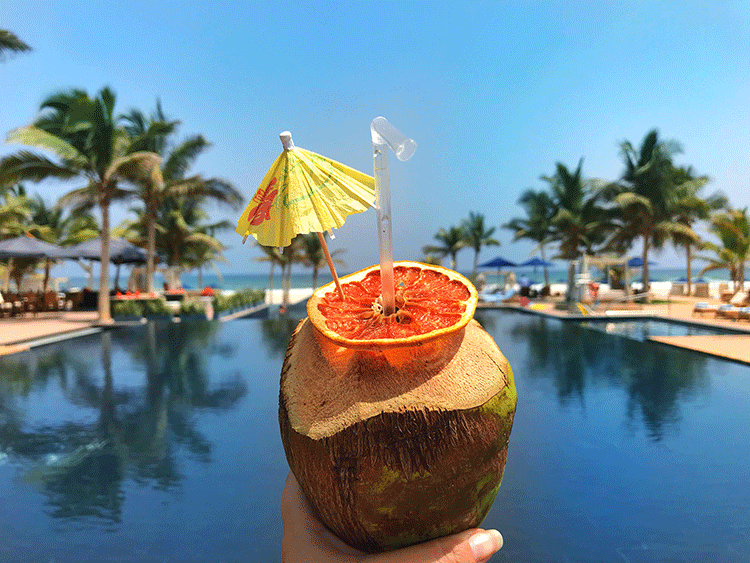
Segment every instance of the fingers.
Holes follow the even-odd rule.
[[[365,563],[484,563],[502,547],[503,542],[501,534],[495,530],[487,530],[472,529],[455,535],[441,538],[392,552],[378,555],[374,555],[364,559]]]
[[[484,563],[502,547],[503,543],[502,535],[496,530],[489,530],[485,531],[481,531],[470,538],[469,543],[473,555],[475,559],[474,563]]]
[[[323,526],[314,515],[312,508],[295,478],[290,471],[286,481],[281,500],[281,512],[284,529],[282,540],[282,563],[308,563],[312,561],[324,563],[350,563],[358,560],[357,556],[364,554],[347,545]]]
[[[348,546],[324,527],[315,517],[307,499],[293,475],[289,473],[285,485],[281,501],[281,512],[284,525],[284,536],[282,542],[282,562],[287,563],[299,563],[313,561],[330,563],[358,561],[365,563],[484,563],[503,546],[502,536],[495,530],[470,529],[460,533],[384,554],[366,555]]]

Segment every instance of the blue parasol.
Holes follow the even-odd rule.
[[[507,260],[502,257],[498,256],[492,260],[478,265],[478,267],[485,268],[490,268],[499,269],[505,267],[515,267],[518,265],[515,263]]]

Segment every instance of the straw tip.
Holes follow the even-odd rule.
[[[292,139],[292,135],[290,131],[284,131],[279,134],[280,139],[285,150],[288,150],[295,147]]]

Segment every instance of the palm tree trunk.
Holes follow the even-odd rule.
[[[478,271],[478,261],[479,249],[475,249],[475,252],[473,266],[473,271],[472,273],[474,278],[476,278]]]
[[[146,210],[147,222],[147,253],[146,276],[146,290],[148,293],[152,293],[154,289],[153,285],[155,253],[156,223],[156,210],[151,202]]]
[[[49,259],[45,260],[45,273],[43,283],[43,292],[46,293],[47,291],[50,276],[50,272],[51,262]]]
[[[8,261],[5,275],[3,292],[8,293],[9,291],[12,267],[13,267],[13,260],[11,257]]]
[[[284,266],[282,270],[282,304],[285,308],[289,303],[289,296],[291,281],[291,262],[287,262]]]
[[[269,292],[269,296],[270,296],[274,286],[274,273],[275,263],[272,259],[271,262],[270,266],[269,283],[268,288]]]
[[[691,249],[691,245],[688,243],[686,246],[687,275],[687,292],[688,296],[692,295],[692,278]]]
[[[548,268],[545,264],[545,266],[543,266],[544,278],[544,283],[546,287],[549,287],[550,283],[549,282],[549,277]],[[546,262],[545,250],[543,245],[540,245],[540,251],[541,257],[544,262]]]
[[[314,266],[313,268],[312,279],[313,289],[314,291],[317,287],[318,273],[318,268]]]
[[[98,323],[110,323],[112,320],[110,309],[109,282],[110,231],[109,202],[103,199],[100,203],[102,217],[101,250],[100,276],[98,302]]]
[[[642,288],[641,292],[643,293],[648,292],[650,288],[649,277],[649,267],[648,263],[649,245],[650,239],[648,236],[644,236],[643,244],[642,261]]]
[[[568,269],[568,280],[567,278],[568,286],[566,300],[570,302],[574,301],[574,292],[575,270],[575,261],[570,259]]]

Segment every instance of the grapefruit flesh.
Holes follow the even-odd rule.
[[[396,311],[388,316],[383,313],[380,269],[377,265],[340,279],[344,296],[343,300],[331,284],[318,289],[308,301],[307,310],[313,325],[330,339],[351,348],[391,347],[433,339],[464,327],[471,319],[476,308],[477,298],[476,289],[467,279],[456,272],[437,266],[404,261],[394,263],[395,300]]]

